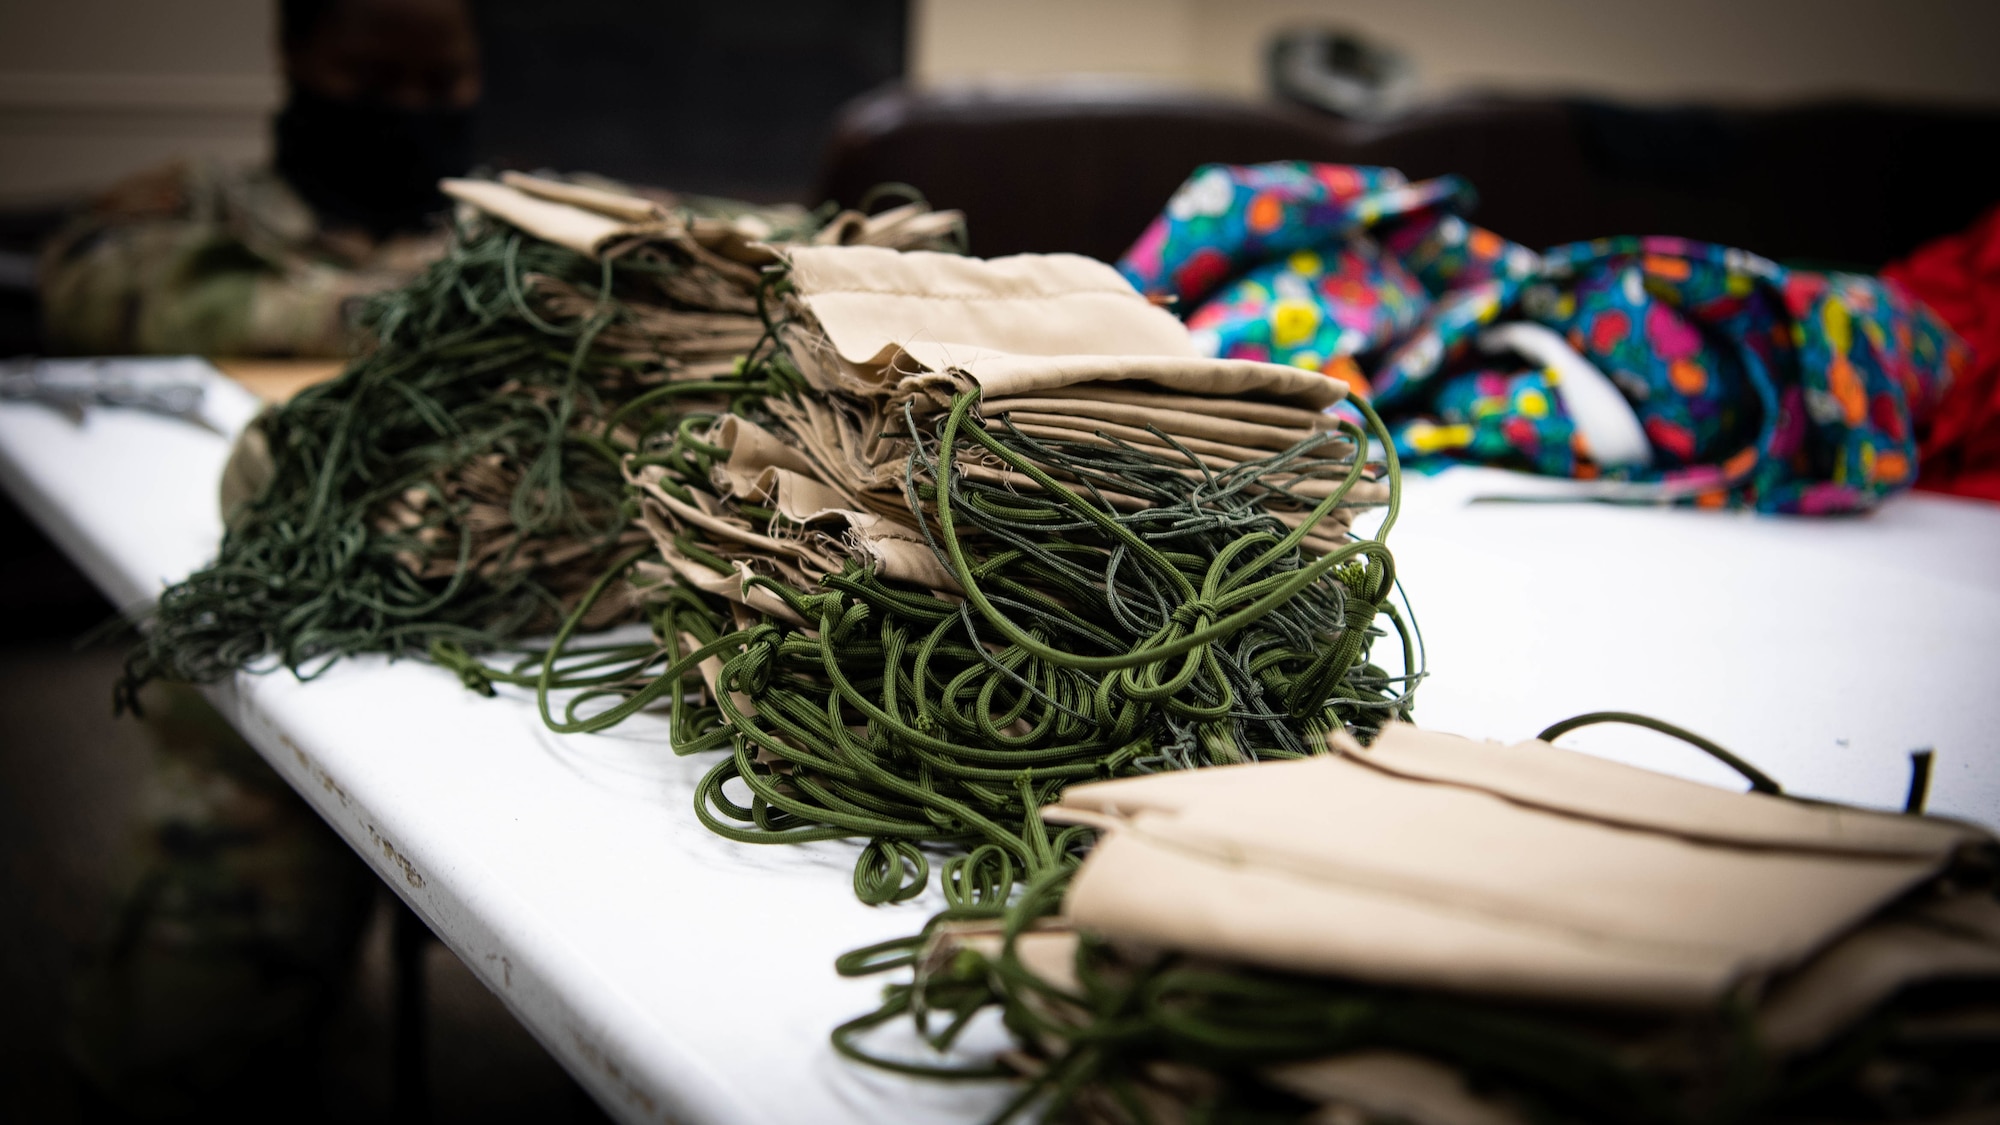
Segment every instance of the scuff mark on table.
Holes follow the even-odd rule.
[[[397,850],[394,845],[371,824],[364,824],[373,842],[386,858],[400,870],[406,883],[412,888],[419,889],[425,886],[426,880],[409,858]]]

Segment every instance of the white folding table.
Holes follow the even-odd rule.
[[[980,1121],[1006,1096],[1003,1087],[935,1084],[856,1068],[830,1050],[828,1030],[875,1005],[880,980],[841,980],[831,968],[839,952],[914,931],[939,903],[935,890],[909,905],[871,909],[854,900],[849,878],[858,843],[766,848],[713,837],[693,819],[692,789],[714,756],[674,757],[662,721],[645,715],[603,735],[549,734],[522,693],[481,699],[434,665],[361,657],[303,685],[287,674],[245,675],[211,693],[226,715],[613,1115],[628,1122]],[[1895,808],[1906,790],[1910,749],[1937,750],[1930,808],[2000,826],[2000,506],[1918,494],[1900,496],[1867,518],[1811,520],[1697,511],[1478,500],[1481,495],[1560,489],[1510,474],[1457,470],[1411,481],[1390,545],[1425,639],[1430,674],[1415,712],[1423,725],[1476,736],[1518,740],[1578,711],[1630,709],[1667,718],[1724,743],[1800,794]],[[0,482],[118,605],[138,608],[211,556],[220,533],[215,487],[229,442],[187,422],[121,409],[92,409],[80,425],[41,405],[0,403]],[[1718,784],[1741,784],[1716,762],[1649,732],[1593,726],[1565,743]],[[255,411],[248,394],[204,367],[183,366],[207,381],[206,415],[227,432]]]

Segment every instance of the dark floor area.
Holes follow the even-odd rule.
[[[66,1042],[83,968],[113,939],[121,902],[132,894],[135,843],[148,832],[148,810],[159,802],[153,745],[143,723],[111,716],[110,687],[122,661],[117,641],[78,647],[73,641],[109,613],[11,510],[0,515],[13,586],[5,599],[16,612],[0,621],[0,929],[0,1122],[77,1122],[149,1120],[107,1102],[73,1064]],[[427,992],[424,1008],[428,1118],[431,1122],[595,1122],[605,1118],[587,1096],[447,948],[430,941],[424,955]],[[289,1076],[270,1093],[282,1104],[260,1105],[259,1120],[394,1121],[392,920],[398,909],[386,889],[378,889],[358,949],[314,1047],[280,1067]],[[213,1121],[241,1117],[241,1106],[190,1115]],[[191,1029],[202,1021],[199,995],[183,1000]]]

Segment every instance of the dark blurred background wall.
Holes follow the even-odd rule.
[[[1302,24],[1338,24],[1408,54],[1430,96],[1477,90],[1517,95],[1580,94],[1648,101],[1777,101],[1849,96],[1906,100],[1992,103],[2000,99],[2000,69],[1991,62],[2000,34],[2000,5],[1985,0],[1251,0],[917,0],[910,72],[925,83],[989,75],[1032,77],[1081,72],[1138,76],[1221,93],[1254,96],[1262,93],[1265,44],[1275,29]]]
[[[487,156],[635,176],[695,176],[701,190],[806,190],[817,156],[814,145],[845,96],[903,72],[922,84],[1083,73],[1142,78],[1185,88],[1252,96],[1262,93],[1263,44],[1275,28],[1301,23],[1336,23],[1398,47],[1413,61],[1425,92],[1584,93],[1629,99],[1774,102],[1839,96],[2000,105],[2000,5],[1986,0],[1475,0],[1006,0],[479,0],[488,49]],[[0,0],[0,211],[56,203],[177,154],[251,161],[268,153],[267,118],[279,101],[271,0]],[[767,140],[752,144],[743,124]]]
[[[475,124],[474,158],[488,168],[593,172],[631,182],[764,202],[807,198],[839,107],[858,94],[905,77],[914,6],[898,0],[480,0],[474,6],[485,59],[485,93]],[[207,158],[242,166],[270,158],[270,119],[283,97],[277,69],[275,0],[66,0],[61,4],[0,0],[0,357],[40,350],[32,293],[35,250],[73,203],[123,177],[177,158]]]
[[[487,80],[476,155],[501,167],[583,169],[695,191],[787,198],[807,192],[833,114],[847,98],[903,75],[908,54],[909,5],[903,0],[477,0]],[[172,157],[212,157],[231,162],[261,161],[269,154],[269,117],[280,102],[272,0],[66,0],[58,4],[0,1],[0,209],[17,212],[55,205]]]
[[[478,124],[477,154],[499,168],[579,170],[686,191],[764,201],[803,199],[808,193],[838,105],[904,73],[908,22],[905,0],[708,0],[664,3],[645,0],[479,0],[475,7],[485,52],[486,88]]]

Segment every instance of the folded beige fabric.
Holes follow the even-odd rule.
[[[444,179],[439,186],[446,195],[505,221],[538,238],[593,257],[612,244],[664,226],[664,217],[654,217],[638,222],[623,216],[606,215],[602,210],[580,206],[572,199],[552,199],[546,194],[531,194],[515,185],[472,179]]]
[[[923,373],[946,375],[960,388],[975,385],[994,398],[1028,395],[1080,384],[1144,383],[1180,393],[1249,398],[1321,411],[1343,397],[1346,384],[1318,373],[1275,364],[1201,358],[1182,322],[1144,298],[1110,265],[1071,254],[1023,255],[985,261],[922,251],[903,253],[864,247],[796,247],[785,251],[800,312],[801,350],[821,360],[805,372],[822,388],[858,394],[908,392],[928,384]]]
[[[608,189],[507,172],[496,181],[448,178],[438,185],[445,194],[542,239],[592,257],[616,252],[617,248],[650,238],[684,239],[712,251],[723,259],[760,267],[777,260],[771,243],[786,233],[780,230],[795,209],[745,210],[721,214],[702,214],[670,208],[646,197]],[[919,202],[872,215],[844,211],[811,237],[816,244],[902,248],[939,245],[963,227],[963,216],[954,211],[933,212]]]
[[[1161,966],[1215,980],[1256,967],[1382,983],[1477,1006],[1489,1001],[1496,1027],[1534,1019],[1662,1081],[1715,1089],[1722,1044],[1742,1026],[1717,1014],[1748,1004],[1756,1042],[1731,1047],[1794,1073],[1827,1063],[1821,1048],[1965,1052],[2000,1028],[2000,905],[1992,889],[1995,837],[1974,825],[1716,789],[1533,742],[1508,747],[1396,726],[1367,749],[1341,739],[1327,758],[1164,774],[1070,787],[1045,819],[1098,825],[1101,838],[1071,881],[1061,922],[1046,920],[1016,939],[1011,953],[1046,989],[1002,988],[1041,1020],[1076,1029],[1104,1025],[1078,975],[1080,932],[1112,939],[1090,957],[1099,982]],[[1389,1038],[1323,1057],[1274,1057],[1256,1079],[1319,1107],[1302,1119],[1320,1125],[1390,1120],[1417,1125],[1520,1125],[1540,1118],[1521,1091],[1480,1073],[1480,1051],[1428,1053]],[[1130,1123],[1133,1098],[1154,1122],[1188,1121],[1225,1079],[1185,1052],[1125,1059],[1121,1091],[1089,1086],[1074,1097],[1067,1120]],[[919,972],[938,972],[963,950],[996,965],[1003,955],[998,922],[942,926]],[[1027,1074],[1095,1043],[1046,1034],[1012,1061]],[[1894,1007],[1891,1039],[1856,1037],[1865,1021]],[[1892,1081],[1902,1063],[1883,1053],[1877,1083]],[[1295,1011],[1272,1026],[1278,1043],[1298,1028]],[[1932,985],[1911,1008],[1912,987]]]
[[[1196,357],[1190,335],[1175,317],[1147,301],[1110,265],[1074,254],[1023,255],[989,260],[935,253],[898,253],[876,249],[804,247],[787,253],[793,285],[837,354],[852,364],[883,364],[913,345],[963,349],[965,361],[987,351],[1028,355],[1132,355]]]
[[[500,183],[523,193],[542,199],[574,206],[629,223],[657,222],[666,218],[668,212],[655,201],[639,196],[597,187],[547,179],[510,171],[501,173]]]
[[[1112,938],[1275,968],[1494,995],[1655,1008],[1704,1009],[1731,990],[1797,966],[1893,900],[1935,876],[1966,846],[1992,839],[1970,825],[1722,791],[1538,743],[1501,747],[1396,725],[1367,751],[1072,787],[1049,816],[1099,822],[1108,830],[1075,878],[1064,909],[1071,924]]]
[[[1779,1054],[1798,1054],[1817,1048],[1908,986],[1937,981],[1986,982],[1988,999],[1982,1003],[1976,993],[1968,997],[1992,1035],[2000,1030],[2000,1014],[1990,1000],[1992,986],[2000,980],[2000,904],[1990,895],[1963,894],[1928,897],[1892,908],[1833,944],[1796,972],[1775,982],[1759,1011],[1758,1024],[1765,1047]]]
[[[1354,450],[1322,410],[1345,395],[1345,383],[1293,367],[1199,357],[1183,324],[1136,292],[1113,268],[1075,255],[1023,255],[991,261],[862,245],[791,245],[780,248],[791,278],[780,330],[814,393],[764,400],[770,417],[759,422],[723,414],[701,439],[722,454],[710,473],[716,494],[689,502],[662,489],[657,465],[630,472],[668,567],[703,589],[744,601],[746,579],[759,572],[807,589],[851,563],[944,595],[957,594],[957,583],[926,542],[923,526],[935,513],[912,509],[906,489],[914,422],[928,438],[957,393],[978,388],[982,422],[1011,424],[1035,440],[1133,448],[1165,460],[1194,481],[1315,442],[1301,458],[1273,469],[1248,488],[1285,527],[1303,524],[1313,504],[1338,488]],[[1355,510],[1386,498],[1386,484],[1364,480],[1306,539],[1305,550],[1318,555],[1338,549]],[[968,444],[959,450],[959,470],[971,478],[1034,491],[1043,485]],[[687,529],[698,532],[707,552],[733,569],[729,574],[686,557],[676,540]],[[1097,496],[1127,511],[1146,502],[1100,486]]]

